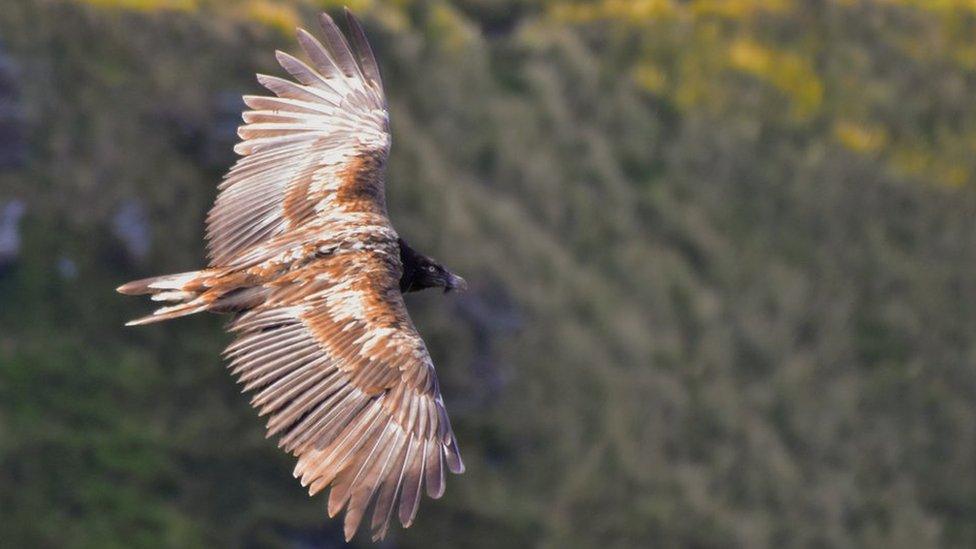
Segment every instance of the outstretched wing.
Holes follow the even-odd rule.
[[[210,266],[227,266],[246,251],[288,232],[299,231],[313,222],[327,224],[329,216],[337,219],[353,210],[387,215],[381,177],[390,146],[388,114],[377,64],[360,25],[347,10],[352,48],[329,15],[320,15],[325,40],[324,44],[300,28],[297,37],[311,64],[307,64],[286,53],[276,52],[278,63],[294,77],[294,81],[259,74],[258,81],[276,96],[245,96],[244,125],[239,128],[240,142],[234,150],[243,156],[226,175],[206,224]]]
[[[429,496],[437,498],[444,492],[444,468],[458,474],[464,469],[427,349],[407,314],[398,285],[399,269],[392,255],[370,249],[328,256],[287,274],[268,286],[273,288],[265,304],[236,318],[231,328],[239,336],[226,351],[239,382],[254,392],[252,404],[268,417],[268,435],[280,435],[279,446],[298,457],[295,474],[313,495],[331,484],[328,510],[330,517],[347,507],[344,526],[347,541],[354,535],[370,503],[375,501],[370,525],[375,540],[385,536],[394,507],[403,526],[409,526],[415,517],[423,484]]]

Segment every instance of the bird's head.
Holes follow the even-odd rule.
[[[444,293],[454,290],[463,290],[467,289],[467,283],[463,278],[449,271],[443,266],[428,258],[424,258],[418,262],[417,269],[415,273],[411,290],[418,290],[430,288],[444,288]]]
[[[444,288],[445,293],[454,290],[467,290],[467,284],[463,278],[452,273],[433,259],[412,249],[405,241],[399,239],[400,258],[403,268],[400,284],[401,293],[411,292],[423,290],[429,288]]]

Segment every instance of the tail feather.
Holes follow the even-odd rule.
[[[117,288],[118,293],[130,295],[151,294],[152,301],[164,301],[172,304],[157,309],[153,314],[127,322],[127,326],[147,324],[187,315],[207,310],[217,296],[207,295],[208,283],[214,273],[203,270],[147,278],[127,283]]]
[[[148,324],[176,318],[203,311],[208,309],[208,304],[204,303],[200,304],[188,303],[159,308],[150,315],[142,317],[126,322],[125,326],[132,326]]]
[[[166,290],[151,295],[150,300],[155,301],[184,302],[192,299],[197,295],[193,292],[180,290]]]
[[[194,271],[153,277],[133,281],[118,287],[117,292],[128,295],[139,295],[151,293],[156,293],[157,290],[184,290],[192,282],[199,281],[208,271]]]
[[[165,302],[166,306],[161,307],[151,314],[128,322],[127,326],[148,324],[209,310],[215,312],[231,312],[243,310],[260,304],[267,297],[268,289],[261,286],[251,287],[238,287],[221,276],[221,272],[210,269],[160,276],[134,281],[120,286],[117,291],[124,294],[133,295],[150,294],[150,299],[157,302]]]

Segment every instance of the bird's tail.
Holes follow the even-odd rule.
[[[150,294],[152,301],[166,302],[170,305],[159,308],[153,314],[127,322],[127,326],[146,324],[184,316],[209,309],[220,296],[212,293],[212,282],[215,274],[211,269],[152,277],[131,282],[116,288],[119,293],[130,295]]]

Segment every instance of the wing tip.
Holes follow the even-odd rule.
[[[354,14],[347,6],[343,6],[343,12],[344,16],[347,23],[350,27],[361,27],[359,20]]]
[[[321,45],[317,38],[311,32],[304,28],[299,27],[296,32],[296,37],[299,42],[303,47],[307,44],[312,44]]]
[[[358,20],[352,11],[348,6],[343,6],[343,14],[347,21],[353,23],[353,22],[358,23]]]
[[[328,13],[323,11],[319,15],[319,22],[324,30],[328,31],[336,27],[335,21]]]

